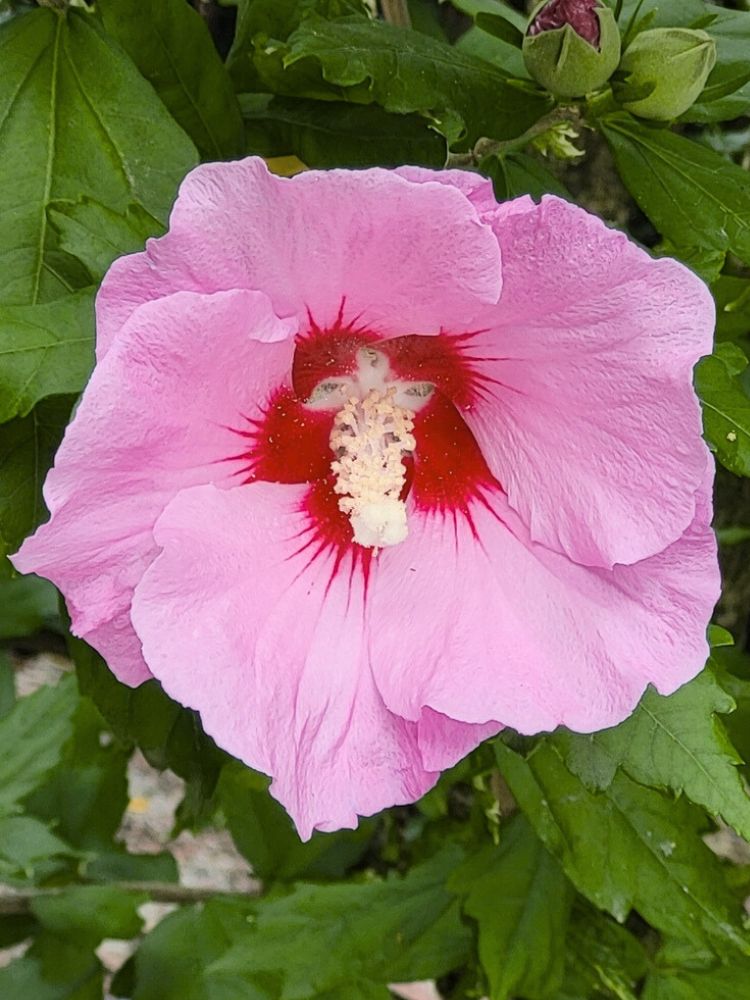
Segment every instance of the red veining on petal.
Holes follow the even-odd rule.
[[[361,348],[379,340],[378,336],[369,330],[357,328],[354,323],[345,326],[340,323],[332,329],[320,330],[311,318],[309,331],[298,337],[293,361],[292,382],[299,399],[307,399],[318,384],[328,379],[350,375],[356,371],[357,364],[356,355]]]
[[[432,383],[447,397],[459,406],[468,406],[475,399],[481,379],[472,364],[472,358],[468,351],[475,333],[467,333],[459,335],[442,334],[435,336],[409,335],[384,341],[378,346],[388,357],[395,377],[412,381],[423,381]]]
[[[334,492],[334,478],[330,475],[312,484],[301,508],[306,522],[299,535],[300,545],[295,554],[308,553],[309,559],[308,566],[320,556],[332,556],[331,581],[342,568],[346,555],[351,556],[349,563],[350,575],[361,568],[367,585],[374,551],[353,543],[351,525],[348,518],[338,507],[340,496]]]
[[[323,412],[311,411],[302,404],[290,388],[281,387],[264,409],[262,418],[253,421],[246,435],[249,443],[248,460],[249,478],[282,483],[300,483],[321,479],[330,473],[331,456],[329,442],[333,416]]]
[[[426,511],[457,512],[469,518],[470,501],[481,496],[484,490],[497,488],[499,484],[492,475],[471,431],[452,402],[438,392],[424,409],[416,414],[414,432],[417,442],[411,475],[411,494],[418,510]]]

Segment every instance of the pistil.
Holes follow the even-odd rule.
[[[350,518],[355,543],[376,550],[402,542],[408,535],[406,507],[401,497],[405,482],[404,457],[414,452],[416,442],[412,433],[414,412],[395,403],[396,388],[392,386],[384,390],[370,389],[362,400],[353,395],[335,416],[329,445],[336,457],[330,466],[336,477],[334,489],[341,497],[338,508]]]

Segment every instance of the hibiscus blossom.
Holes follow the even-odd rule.
[[[287,807],[302,835],[356,825],[358,816],[419,798],[445,769],[505,724],[530,734],[563,724],[584,733],[615,724],[630,713],[649,682],[667,694],[699,672],[706,658],[705,629],[718,592],[715,540],[710,528],[712,468],[691,383],[691,367],[711,346],[713,303],[702,282],[672,259],[656,260],[584,211],[555,197],[496,204],[490,183],[471,173],[419,169],[307,172],[289,180],[271,176],[260,159],[200,166],[184,181],[166,235],[113,265],[98,297],[98,363],[44,487],[51,517],[14,557],[17,568],[53,579],[67,597],[74,631],[102,653],[119,679],[134,686],[155,675],[173,698],[199,712],[205,729],[228,751],[273,778],[272,793]]]

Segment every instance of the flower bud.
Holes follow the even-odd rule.
[[[664,121],[674,119],[691,107],[701,92],[716,61],[716,43],[704,30],[673,27],[649,29],[638,34],[625,51],[619,68],[625,75],[624,89],[620,91],[620,100],[624,108],[643,118]],[[631,100],[625,99],[630,88],[641,88],[649,91],[641,97]]]
[[[579,97],[601,87],[616,69],[620,56],[620,36],[613,12],[598,0],[547,0],[532,14],[523,43],[523,53],[526,67],[534,79],[553,94],[565,98]]]

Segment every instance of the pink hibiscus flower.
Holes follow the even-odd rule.
[[[66,595],[75,632],[100,651],[120,679],[135,686],[154,674],[171,696],[200,713],[205,729],[229,752],[273,777],[272,793],[288,808],[302,835],[356,825],[358,816],[419,798],[441,772],[505,724],[529,734],[564,724],[582,732],[611,726],[629,714],[649,682],[666,694],[699,672],[706,658],[705,628],[719,590],[715,542],[710,526],[712,469],[690,380],[692,366],[710,348],[714,306],[703,283],[672,259],[655,260],[587,212],[554,197],[496,204],[490,183],[471,173],[419,169],[307,172],[289,180],[271,176],[260,159],[198,167],[182,185],[167,235],[112,266],[98,300],[98,363],[45,485],[51,517],[14,557],[19,570],[47,575]]]

